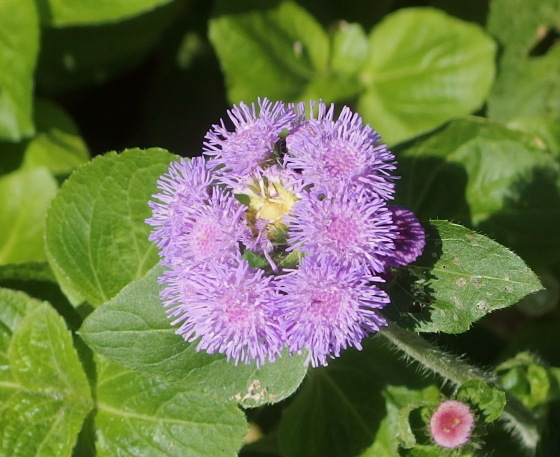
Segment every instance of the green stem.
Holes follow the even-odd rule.
[[[381,329],[379,333],[410,358],[417,361],[423,367],[434,372],[453,384],[458,386],[471,379],[477,379],[489,384],[494,388],[501,388],[496,384],[494,375],[469,365],[459,358],[445,352],[433,345],[417,334],[404,329],[389,321],[388,326]],[[505,422],[507,427],[516,433],[524,446],[533,454],[537,444],[539,436],[536,420],[532,413],[514,397],[507,394],[507,403],[500,417]]]

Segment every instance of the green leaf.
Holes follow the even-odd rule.
[[[17,141],[24,137],[32,135],[34,131],[32,119],[32,104],[33,76],[39,43],[39,30],[37,13],[35,3],[31,0],[3,0],[0,5],[0,138],[12,141]]]
[[[241,101],[250,102],[259,97],[267,97],[273,100],[294,101],[302,99],[308,84],[318,74],[327,70],[329,50],[329,41],[325,32],[312,16],[294,2],[269,0],[257,2],[250,0],[232,2],[222,0],[217,2],[216,11],[209,25],[209,37],[215,49],[225,76],[229,100],[234,103]]]
[[[48,263],[45,261],[43,262],[32,262],[12,264],[0,265],[0,280],[30,280],[56,282],[56,279]]]
[[[535,111],[552,106],[558,115],[559,104],[554,100],[554,92],[558,92],[557,78],[550,72],[538,73],[545,70],[558,72],[557,57],[559,47],[555,46],[543,57],[530,57],[530,52],[546,35],[551,26],[556,26],[560,5],[559,0],[537,0],[530,2],[522,0],[493,0],[488,16],[487,27],[490,33],[496,37],[502,48],[499,64],[499,73],[488,101],[488,117],[498,120],[507,120],[517,116],[535,115]],[[515,107],[523,112],[511,111]],[[539,111],[538,115],[547,114]]]
[[[149,379],[106,360],[98,355],[96,364],[98,377],[97,394],[97,405],[98,411],[95,418],[98,457],[120,455],[123,449],[134,450],[135,455],[195,457],[206,457],[236,456],[247,430],[244,414],[233,404],[225,404],[209,395],[182,389],[156,379]]]
[[[550,115],[540,116],[516,117],[507,122],[507,127],[511,129],[519,130],[533,135],[543,142],[543,146],[550,150],[556,157],[560,157],[560,123],[558,118]]]
[[[416,437],[412,431],[408,412],[404,418],[407,424],[402,423],[404,410],[407,408],[409,413],[412,409],[416,409],[421,405],[433,405],[437,404],[440,398],[440,393],[438,388],[434,385],[430,385],[422,389],[410,389],[401,385],[388,385],[382,393],[386,403],[386,414],[381,423],[375,435],[375,439],[372,445],[359,456],[362,457],[395,457],[400,444],[407,438],[412,439],[416,442]]]
[[[492,311],[510,306],[526,295],[542,288],[537,276],[530,270],[520,258],[506,248],[484,236],[471,231],[462,226],[443,221],[431,221],[426,234],[427,242],[423,255],[403,273],[397,285],[392,289],[392,304],[384,308],[384,313],[401,326],[419,332],[433,332],[460,333],[469,329],[470,325]]]
[[[345,22],[341,22],[335,32],[332,39],[332,49],[330,66],[335,72],[352,74],[357,73],[366,62],[368,56],[369,48],[368,39],[362,27],[358,23],[350,24]]]
[[[26,148],[22,168],[27,169],[45,166],[52,174],[66,174],[89,160],[87,147],[81,138],[74,122],[63,110],[56,105],[48,101],[36,100],[34,117],[37,132]]]
[[[506,397],[504,392],[491,387],[483,381],[476,379],[471,379],[460,385],[455,395],[456,399],[464,403],[468,403],[477,407],[483,412],[485,422],[488,423],[492,422],[499,418],[506,404]]]
[[[545,149],[542,141],[534,136],[517,130],[511,130],[498,123],[480,118],[466,118],[452,121],[439,130],[400,147],[395,151],[400,160],[399,169],[403,176],[397,186],[397,202],[410,209],[422,220],[433,218],[451,219],[467,225],[474,225],[493,238],[513,249],[532,264],[545,265],[558,258],[560,250],[560,192],[557,184],[559,167],[554,155]]]
[[[0,161],[6,163],[4,171],[0,165],[0,172],[12,171],[19,168],[28,169],[44,166],[54,175],[68,174],[79,165],[87,161],[89,157],[86,146],[81,138],[73,121],[64,111],[52,102],[36,100],[35,105],[34,120],[36,128],[36,133],[31,139],[23,140],[18,143],[0,142]]]
[[[560,46],[555,44],[546,54],[542,56],[523,59],[523,65],[515,71],[511,70],[507,77],[502,77],[494,90],[493,96],[489,98],[489,110],[488,114],[491,119],[506,121],[516,117],[552,115],[556,117],[560,116]],[[508,71],[504,67],[503,72]]]
[[[499,365],[496,370],[500,376],[499,381],[503,388],[514,395],[528,408],[533,408],[544,403],[550,399],[554,399],[555,394],[554,389],[551,390],[551,384],[556,387],[555,371],[541,365],[538,360],[534,356],[527,352],[523,352],[518,354],[512,359],[506,361]]]
[[[25,315],[31,312],[42,303],[37,300],[33,299],[26,294],[25,293],[4,288],[0,288],[0,327],[9,331],[10,336],[14,332]]]
[[[63,0],[39,0],[38,4],[43,24],[50,25],[57,27],[67,27],[73,25],[77,25],[100,24],[108,22],[114,22],[149,11],[160,6],[166,4],[173,0],[91,0],[85,1]]]
[[[27,295],[21,292],[0,288],[0,416],[3,408],[2,405],[13,395],[18,392],[19,386],[15,381],[10,369],[10,362],[8,356],[8,349],[12,335],[22,318],[29,312],[41,304],[40,302],[32,299]]]
[[[114,23],[107,23],[100,25],[63,28],[43,28],[41,38],[42,46],[37,69],[37,86],[45,93],[56,93],[73,90],[87,85],[104,83],[116,75],[140,63],[152,50],[170,24],[182,11],[183,2],[172,2],[167,5],[136,17]],[[96,2],[76,2],[69,0],[73,4],[89,5]],[[127,4],[134,4],[134,1],[127,1]]]
[[[84,418],[93,406],[87,381],[76,352],[72,345],[72,338],[65,326],[63,319],[46,303],[37,306],[20,321],[12,337],[8,353],[13,383],[17,385],[18,390],[8,400],[0,412],[0,456],[18,455],[21,450],[25,449],[26,454],[38,456],[69,456]]]
[[[75,172],[64,184],[53,201],[48,213],[46,227],[46,245],[49,262],[63,290],[74,306],[84,300],[95,306],[110,300],[127,284],[144,275],[158,260],[157,249],[147,239],[151,228],[143,222],[151,213],[147,203],[151,195],[156,193],[156,179],[167,171],[169,165],[176,157],[163,150],[154,148],[146,150],[135,149],[126,151],[121,154],[111,153],[98,157]]]
[[[455,189],[452,196],[457,200],[466,200],[472,223],[477,224],[496,212],[508,207],[532,181],[536,172],[540,169],[559,170],[555,159],[533,135],[510,129],[498,123],[481,118],[470,117],[452,121],[438,131],[396,149],[396,153],[401,159],[400,171],[404,177],[397,187],[397,198],[399,203],[411,209],[422,219],[437,216],[450,202],[450,197],[440,196],[443,184]],[[445,215],[453,218],[461,215],[461,204],[457,203],[454,212],[449,212]],[[458,171],[453,172],[453,168],[463,171],[463,178]]]
[[[266,364],[259,369],[252,365],[240,364],[236,366],[222,355],[196,351],[196,343],[186,343],[170,325],[161,304],[157,279],[161,275],[162,267],[155,267],[143,278],[132,283],[111,301],[99,307],[84,321],[80,334],[92,349],[115,362],[147,376],[160,378],[189,390],[197,389],[209,392],[223,401],[237,401],[247,408],[280,401],[294,392],[301,382],[306,372],[304,365],[305,356],[282,357],[272,364]]]
[[[44,221],[48,207],[57,190],[57,183],[51,175],[44,167],[27,170],[16,171],[0,177],[0,263],[15,263],[33,261],[40,261],[46,258],[43,246]]]
[[[327,367],[321,367],[311,370],[302,387],[282,415],[279,432],[279,443],[281,455],[287,457],[333,457],[359,455],[368,447],[363,456],[395,456],[398,442],[394,439],[399,408],[410,402],[416,402],[424,398],[424,393],[429,397],[437,396],[437,388],[433,387],[424,392],[410,392],[426,388],[431,383],[425,380],[409,365],[383,344],[383,340],[374,337],[363,341],[364,349],[360,352],[353,349],[344,351],[340,358],[331,361]]]
[[[360,76],[368,90],[359,99],[358,110],[366,122],[379,132],[386,143],[395,143],[435,127],[453,117],[465,115],[479,108],[486,98],[494,78],[494,57],[496,46],[480,27],[451,17],[440,11],[428,8],[407,8],[388,15],[371,33],[369,41],[369,61]]]

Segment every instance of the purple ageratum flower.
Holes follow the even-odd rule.
[[[274,155],[274,148],[282,131],[290,127],[298,115],[292,110],[279,101],[273,104],[266,98],[258,101],[259,109],[258,115],[254,103],[250,107],[242,102],[228,111],[228,115],[236,128],[231,132],[227,130],[223,121],[218,125],[213,125],[212,129],[206,134],[203,154],[212,157],[210,164],[214,167],[224,166],[215,172],[226,177],[243,176],[271,163]]]
[[[413,213],[403,207],[397,206],[388,206],[393,218],[393,222],[396,226],[397,237],[394,240],[395,248],[391,256],[386,259],[388,265],[395,267],[406,265],[414,261],[421,253],[425,245],[425,234],[423,229]]]
[[[390,172],[396,168],[393,154],[386,150],[385,144],[375,145],[381,138],[369,125],[363,125],[361,117],[345,106],[337,120],[333,120],[334,104],[327,110],[325,103],[319,102],[317,118],[302,120],[286,137],[287,154],[285,158],[287,168],[298,170],[307,182],[314,185],[313,192],[332,194],[337,192],[341,185],[355,189],[365,188],[370,192],[386,200],[390,199],[394,190],[394,184]],[[297,108],[301,118],[305,109],[304,104],[300,103]],[[309,109],[313,113],[313,103]]]
[[[397,236],[391,213],[383,201],[376,197],[372,198],[363,192],[358,195],[346,192],[342,187],[334,197],[322,199],[307,195],[295,204],[291,215],[284,218],[288,225],[288,242],[291,246],[287,250],[299,249],[302,253],[320,257],[324,255],[333,257],[339,261],[369,267],[375,273],[384,272],[387,257],[393,256],[394,246],[393,239]]]
[[[276,292],[271,283],[272,278],[263,276],[264,271],[251,268],[246,261],[239,259],[237,263],[209,264],[204,267],[178,268],[164,278],[168,283],[161,295],[169,317],[176,317],[172,325],[183,323],[177,331],[188,342],[198,340],[197,350],[204,350],[208,353],[221,353],[234,360],[236,364],[241,361],[248,365],[252,360],[256,361],[257,367],[265,363],[267,359],[271,362],[275,360],[284,344],[284,338],[278,320],[278,312],[274,304]]]
[[[340,264],[333,258],[324,257],[320,259],[313,257],[305,257],[300,264],[298,269],[277,278],[277,285],[281,294],[276,301],[282,317],[282,325],[285,330],[289,350],[295,352],[308,351],[307,362],[311,362],[312,366],[327,365],[327,357],[334,358],[339,356],[342,349],[353,346],[361,350],[361,340],[370,332],[377,332],[380,326],[386,325],[386,321],[376,311],[389,302],[388,295],[371,283],[380,279],[364,274],[363,270],[347,264]]]
[[[170,243],[164,264],[191,262],[195,264],[199,263],[222,262],[236,257],[239,252],[239,243],[250,236],[250,230],[245,221],[244,214],[246,208],[237,201],[229,192],[217,187],[212,187],[210,196],[206,201],[194,202],[188,207],[182,209],[184,213],[175,237]]]
[[[182,232],[182,224],[185,211],[193,205],[199,204],[209,197],[209,188],[213,179],[205,160],[201,157],[196,157],[188,161],[182,158],[179,162],[171,163],[167,173],[162,176],[157,182],[157,186],[162,192],[152,196],[160,202],[149,201],[148,205],[152,210],[152,216],[144,222],[154,227],[148,239],[155,243],[164,256],[171,241]]]

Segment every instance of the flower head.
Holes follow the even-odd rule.
[[[466,404],[451,399],[440,404],[430,418],[429,428],[431,436],[438,445],[442,447],[451,449],[456,448],[464,444],[469,440],[474,424],[474,415]]]
[[[361,348],[361,340],[387,323],[376,311],[389,302],[388,296],[380,287],[388,268],[408,264],[418,256],[424,245],[424,232],[415,217],[406,209],[386,204],[392,197],[394,184],[390,173],[395,167],[393,155],[379,142],[379,135],[346,107],[335,120],[333,105],[317,104],[317,115],[304,120],[305,105],[294,106],[258,100],[258,107],[241,103],[227,112],[235,129],[227,130],[223,121],[210,129],[205,138],[203,153],[208,159],[198,158],[171,164],[169,171],[157,181],[160,192],[150,204],[153,216],[145,221],[153,227],[150,238],[160,250],[161,262],[165,269],[159,281],[163,286],[160,296],[173,325],[180,325],[177,331],[186,341],[195,343],[197,350],[223,354],[236,362],[263,364],[274,360],[285,346],[291,353],[307,351],[312,366],[324,365],[347,347]]]
[[[390,172],[395,169],[394,157],[383,144],[377,144],[381,137],[368,125],[363,126],[361,117],[345,106],[337,120],[333,120],[333,105],[327,110],[326,105],[319,101],[317,118],[302,121],[285,137],[288,153],[285,158],[287,168],[301,171],[303,178],[314,186],[314,192],[332,194],[337,192],[341,185],[356,189],[364,189],[386,200],[392,196],[394,185]],[[299,104],[300,117],[304,109],[304,104]],[[312,112],[314,106],[310,106]]]
[[[267,98],[258,101],[259,109],[258,115],[254,103],[250,107],[242,102],[228,111],[228,115],[235,127],[234,131],[228,131],[223,121],[220,125],[216,125],[206,134],[203,154],[212,157],[210,164],[214,167],[221,167],[215,174],[231,178],[237,176],[244,176],[273,163],[275,146],[280,138],[280,133],[291,126],[297,115],[280,102],[272,104]]]
[[[420,224],[411,211],[399,206],[389,206],[387,207],[392,214],[393,223],[396,227],[397,236],[394,239],[395,248],[390,256],[386,260],[388,265],[395,267],[406,265],[414,261],[421,253],[425,245],[425,234]]]
[[[204,350],[209,353],[222,353],[237,363],[241,361],[247,364],[255,360],[258,366],[264,364],[267,360],[274,361],[283,345],[283,338],[278,321],[277,311],[274,306],[275,290],[269,285],[272,278],[263,276],[263,271],[252,269],[246,261],[239,259],[238,263],[224,264],[209,264],[203,268],[177,269],[173,275],[168,275],[169,286],[163,290],[162,295],[168,307],[168,315],[175,318],[171,325],[182,324],[177,331],[186,341],[198,341],[197,350]]]
[[[200,204],[209,197],[209,189],[213,179],[206,162],[202,157],[196,157],[188,161],[182,158],[177,162],[172,162],[167,173],[162,176],[157,182],[157,186],[162,192],[153,196],[158,202],[149,201],[148,204],[152,210],[152,216],[144,222],[154,227],[148,239],[154,242],[164,257],[171,241],[182,232],[182,228],[185,212],[195,205]]]
[[[288,348],[294,352],[308,351],[308,360],[314,366],[327,364],[327,356],[333,358],[339,356],[342,349],[351,346],[361,349],[360,341],[370,332],[377,332],[380,326],[386,325],[385,320],[375,311],[389,302],[388,296],[372,283],[380,279],[367,275],[363,275],[363,271],[348,264],[340,264],[332,258],[322,258],[306,257],[301,262],[298,269],[278,278],[277,284],[281,294],[276,300],[283,319],[282,325],[285,330]]]
[[[332,256],[339,261],[367,266],[377,273],[382,272],[386,265],[384,257],[391,255],[394,249],[393,239],[396,235],[391,215],[383,201],[377,198],[370,199],[363,191],[359,196],[340,189],[336,196],[322,199],[312,196],[303,198],[294,205],[291,216],[284,218],[288,223],[288,242],[291,246],[290,249],[299,249],[302,253],[320,256],[325,255]]]

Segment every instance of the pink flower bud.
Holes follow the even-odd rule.
[[[440,446],[451,449],[458,447],[466,443],[470,437],[474,422],[474,417],[468,406],[458,401],[450,400],[440,404],[431,417],[429,426],[431,435],[436,443]]]

